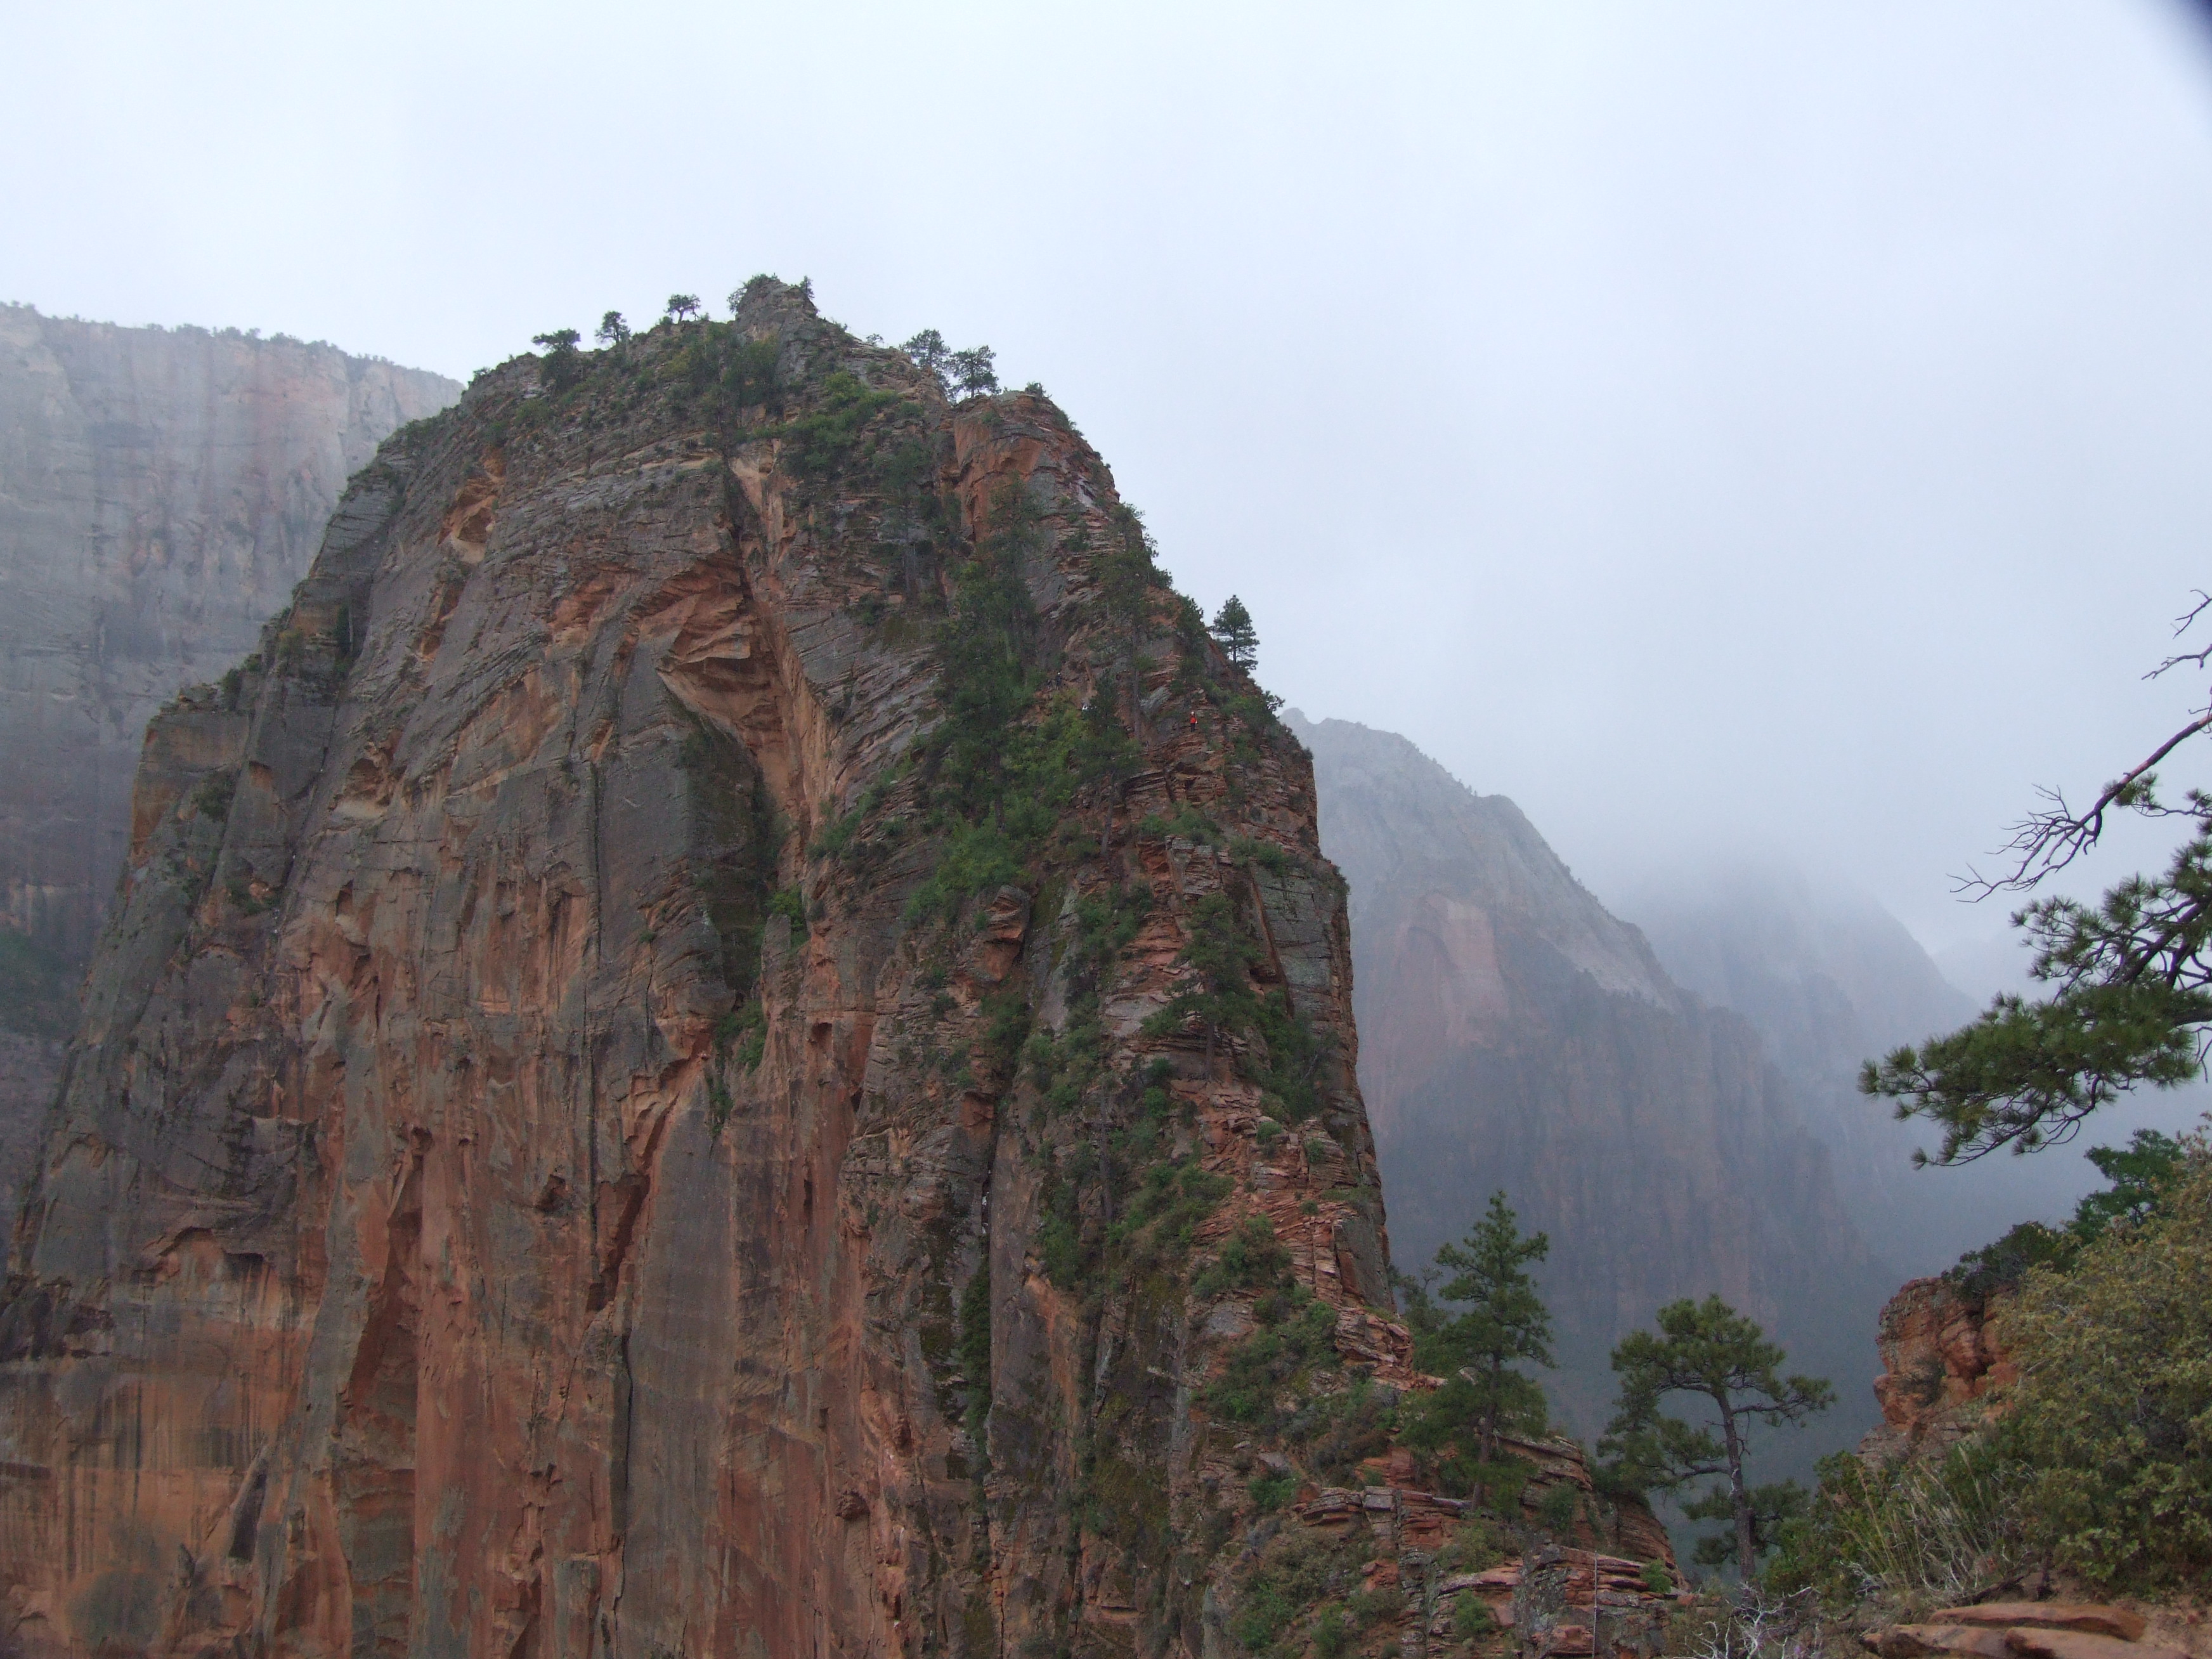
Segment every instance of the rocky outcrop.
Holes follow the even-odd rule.
[[[929,374],[818,319],[804,290],[757,282],[734,324],[665,325],[593,359],[521,360],[479,378],[455,410],[391,440],[338,506],[311,574],[234,678],[183,697],[149,731],[120,904],[106,933],[0,1322],[0,1573],[15,1652],[576,1656],[1212,1652],[1255,1499],[1200,1473],[1243,1444],[1304,1475],[1361,1390],[1414,1386],[1382,1275],[1389,1246],[1361,1094],[1341,884],[1319,854],[1309,763],[1161,580],[1101,460],[1039,395],[948,401]]]
[[[1967,1656],[1973,1659],[2187,1659],[2186,1649],[2143,1642],[2149,1621],[2131,1609],[2096,1604],[2057,1601],[1990,1602],[1938,1610],[1921,1622],[1873,1628],[1862,1634],[1862,1644],[1882,1659],[1939,1659],[1940,1656]]]
[[[1883,1309],[1878,1326],[1877,1346],[1882,1370],[1874,1386],[1884,1420],[1861,1442],[1860,1455],[1877,1462],[1939,1453],[1988,1423],[2001,1409],[2001,1391],[2018,1377],[2018,1368],[2005,1351],[1996,1316],[2008,1292],[2001,1291],[1984,1297],[1941,1276],[1912,1280],[1903,1286]]]
[[[1892,1284],[1838,1196],[1827,1151],[1807,1131],[1785,1082],[1745,1021],[1679,990],[1636,929],[1616,920],[1577,882],[1510,799],[1473,793],[1404,738],[1342,720],[1292,721],[1314,756],[1324,843],[1350,882],[1364,1093],[1373,1118],[1401,1268],[1417,1271],[1476,1218],[1490,1191],[1504,1188],[1528,1227],[1552,1241],[1542,1278],[1559,1326],[1560,1368],[1543,1379],[1577,1431],[1592,1436],[1607,1415],[1608,1349],[1668,1298],[1718,1293],[1766,1326],[1790,1349],[1792,1369],[1846,1381],[1863,1374],[1863,1326]],[[1794,1443],[1798,1457],[1853,1442],[1872,1420],[1871,1404],[1846,1385],[1839,1407]]]
[[[182,687],[219,675],[245,654],[301,575],[348,477],[398,426],[449,404],[461,388],[442,377],[299,342],[194,329],[128,328],[46,317],[27,307],[0,305],[0,927],[31,942],[43,970],[36,986],[0,975],[0,1222],[11,1218],[21,1151],[58,1084],[59,1045],[33,1003],[70,1000],[123,866],[131,779],[148,717]]]
[[[1505,1439],[1500,1449],[1526,1466],[1526,1481],[1504,1513],[1415,1487],[1416,1460],[1402,1449],[1360,1465],[1364,1486],[1314,1492],[1296,1507],[1293,1519],[1343,1563],[1361,1562],[1359,1583],[1370,1607],[1362,1653],[1443,1650],[1473,1634],[1469,1651],[1486,1654],[1655,1656],[1663,1646],[1680,1578],[1667,1532],[1639,1499],[1599,1493],[1582,1449],[1571,1442]],[[1519,1553],[1502,1554],[1498,1541],[1507,1535],[1522,1542]]]

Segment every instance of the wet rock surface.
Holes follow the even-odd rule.
[[[0,306],[0,923],[36,955],[36,978],[0,974],[0,1224],[11,1224],[29,1147],[54,1097],[79,977],[112,898],[130,833],[130,795],[148,718],[183,687],[218,676],[244,656],[305,570],[349,477],[397,427],[449,404],[461,388],[447,379],[316,344],[196,329],[130,328],[44,316],[28,307]],[[33,1003],[71,1004],[58,1022]]]
[[[1996,1317],[2006,1298],[2003,1291],[1984,1297],[1940,1276],[1908,1281],[1884,1307],[1877,1329],[1877,1349],[1883,1370],[1874,1384],[1884,1421],[1864,1437],[1860,1455],[1881,1462],[1903,1456],[1937,1455],[1990,1421],[2002,1408],[2002,1391],[2019,1373],[2004,1348]]]
[[[478,379],[456,410],[390,441],[339,503],[310,575],[234,681],[183,696],[151,726],[131,811],[131,851],[0,1313],[0,1586],[14,1650],[261,1654],[1200,1653],[1251,1501],[1204,1475],[1237,1443],[1309,1461],[1295,1425],[1332,1390],[1417,1386],[1382,1280],[1389,1243],[1360,1092],[1341,884],[1318,850],[1309,763],[1151,570],[1103,465],[1049,403],[1023,393],[949,405],[933,378],[817,319],[804,290],[757,283],[735,325],[656,329],[564,389],[560,367],[524,359]],[[1010,864],[1020,801],[964,817],[953,789],[963,692],[941,671],[978,569],[995,568],[1028,702],[1000,733],[1080,732],[1102,698],[1127,721],[1128,758],[1072,781]]]

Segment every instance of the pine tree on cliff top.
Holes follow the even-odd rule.
[[[1936,1163],[1966,1162],[2002,1146],[2021,1152],[2069,1138],[2087,1115],[2140,1084],[2169,1088],[2203,1074],[2205,1043],[2212,1030],[2212,793],[2191,788],[2183,805],[2160,799],[2154,768],[2190,739],[2212,730],[2212,706],[2197,710],[2143,761],[2100,791],[2085,811],[2075,811],[2058,792],[2044,792],[2052,805],[2017,824],[2007,848],[2011,869],[1992,878],[1972,874],[1960,887],[1974,896],[2032,890],[2097,845],[2112,813],[2189,818],[2192,830],[2162,875],[2128,877],[2092,906],[2065,896],[2039,899],[2011,918],[2036,944],[2032,976],[2055,988],[2043,1001],[2003,994],[1966,1027],[1865,1064],[1862,1091],[1896,1101],[1899,1118],[1924,1117],[1942,1131]],[[2149,678],[2185,665],[2203,669],[2212,664],[2210,647],[2167,658]],[[2212,609],[2212,598],[2202,595],[2175,630],[2182,634]]]
[[[1221,606],[1212,622],[1208,631],[1222,647],[1231,665],[1248,672],[1256,667],[1258,644],[1256,631],[1250,612],[1238,596],[1232,594]]]

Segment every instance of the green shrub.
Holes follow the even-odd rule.
[[[1395,1619],[1405,1611],[1407,1598],[1402,1589],[1385,1586],[1358,1590],[1346,1598],[1346,1607],[1355,1625],[1364,1630],[1379,1623]]]
[[[1250,1482],[1248,1490],[1256,1509],[1263,1514],[1279,1510],[1295,1495],[1298,1484],[1295,1474],[1282,1472],[1260,1476]]]
[[[1456,1639],[1463,1641],[1480,1640],[1495,1633],[1498,1628],[1498,1621],[1486,1603],[1469,1591],[1462,1590],[1455,1598],[1452,1623],[1453,1632]]]
[[[1960,1600],[2027,1562],[2029,1553],[2019,1507],[2025,1472],[1982,1440],[1957,1446],[1940,1462],[1901,1460],[1877,1468],[1846,1452],[1820,1461],[1819,1490],[1805,1513],[1780,1525],[1777,1553],[1765,1576],[1769,1588],[1786,1595],[1810,1589],[1833,1609],[1870,1599],[1893,1602]]]
[[[2001,1319],[2001,1332],[2024,1373],[2001,1438],[2030,1468],[2025,1501],[2035,1534],[2066,1565],[2101,1586],[2150,1591],[2200,1580],[2212,1567],[2212,1146],[2193,1135],[2157,1213],[2140,1221],[2118,1220],[2081,1249],[2070,1272],[2032,1271]]]

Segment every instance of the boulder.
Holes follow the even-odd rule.
[[[2127,1609],[2106,1605],[2055,1601],[2048,1602],[1991,1602],[1945,1609],[1931,1615],[1931,1622],[2033,1630],[2065,1630],[2104,1636],[2130,1643],[2139,1642],[2148,1626],[2143,1617]]]

